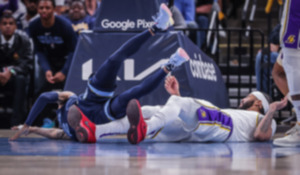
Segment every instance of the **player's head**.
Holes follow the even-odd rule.
[[[244,98],[242,100],[238,108],[241,109],[256,111],[261,113],[262,114],[268,113],[267,112],[269,108],[269,105],[272,101],[270,96],[262,92],[258,91],[254,91]]]
[[[17,27],[16,26],[16,22],[13,16],[12,17],[12,12],[9,10],[5,10],[3,13],[3,14],[0,19],[0,30],[2,34],[3,35],[7,38],[10,38],[14,33]]]
[[[38,3],[38,12],[40,16],[41,19],[43,20],[47,20],[53,17],[54,16],[54,12],[55,8],[56,5],[54,0],[39,0]]]

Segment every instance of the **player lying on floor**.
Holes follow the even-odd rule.
[[[144,114],[138,101],[134,99],[129,102],[127,109],[127,115],[130,125],[127,135],[129,142],[133,144],[136,144],[142,141],[146,136],[150,137],[157,136],[156,140],[169,141],[215,142],[234,141],[266,141],[271,139],[275,132],[276,128],[276,124],[273,118],[275,111],[279,110],[285,107],[287,103],[287,97],[280,101],[274,102],[270,104],[270,97],[267,95],[257,91],[251,93],[240,102],[239,109],[220,109],[207,101],[188,97],[180,97],[178,82],[175,77],[171,76],[165,80],[165,89],[172,95],[164,106],[159,109],[153,114],[149,120],[144,120],[143,116]]]
[[[287,97],[279,102],[274,102],[269,105],[268,99],[270,98],[259,92],[252,92],[245,98],[241,102],[239,109],[219,109],[208,101],[186,97],[180,97],[179,89],[179,85],[175,77],[170,76],[165,79],[165,89],[172,95],[164,106],[143,106],[141,109],[138,101],[134,99],[130,101],[127,107],[127,117],[105,124],[96,125],[90,128],[90,134],[98,141],[107,136],[123,134],[127,134],[128,139],[131,144],[136,144],[142,141],[146,136],[151,140],[168,142],[175,141],[212,142],[237,141],[243,142],[252,141],[267,141],[274,135],[276,128],[276,124],[273,118],[275,111],[283,108],[287,103]],[[29,132],[37,133],[49,137],[51,129],[47,129],[34,127],[30,127]],[[16,126],[14,129],[18,129]]]
[[[94,128],[94,123],[97,124],[107,123],[122,118],[126,115],[126,107],[129,101],[134,98],[139,98],[147,94],[155,89],[169,72],[189,60],[189,56],[181,47],[171,56],[169,61],[160,69],[145,79],[142,83],[127,90],[118,95],[114,96],[114,91],[116,87],[116,81],[117,73],[124,60],[134,53],[152,36],[158,31],[165,30],[172,24],[171,12],[165,4],[161,4],[157,19],[155,20],[156,24],[148,30],[134,36],[127,41],[107,59],[89,79],[85,93],[78,96],[71,92],[66,91],[62,92],[48,92],[44,93],[37,99],[30,112],[23,126],[10,140],[14,140],[20,137],[20,135],[30,132],[34,132],[51,138],[71,138],[83,142],[95,142],[96,140],[93,132],[89,132]],[[56,129],[46,130],[34,127],[30,127],[39,114],[48,103],[59,103],[57,114],[58,119],[61,129]]]

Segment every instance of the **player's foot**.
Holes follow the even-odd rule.
[[[168,27],[173,25],[174,23],[172,16],[172,14],[170,10],[166,5],[167,4],[162,3],[160,6],[159,12],[157,18],[154,19],[155,22],[157,27],[158,28],[162,30],[164,30],[168,29]]]
[[[147,129],[147,125],[144,120],[143,117],[140,105],[138,101],[139,100],[133,99],[128,103],[126,110],[126,112],[130,125],[130,127],[127,134],[128,141],[132,144],[137,144],[144,140],[144,139],[146,136]]]
[[[171,56],[169,60],[164,66],[166,66],[167,70],[171,71],[176,67],[180,66],[181,65],[185,62],[189,60],[190,58],[186,52],[185,50],[180,47],[179,47],[176,52],[172,55]]]
[[[77,106],[74,105],[69,108],[68,117],[68,122],[70,125],[75,131],[76,132],[76,136],[79,142],[90,143],[95,143],[96,141],[95,132],[96,128],[94,123],[89,120]]]
[[[289,134],[281,138],[274,139],[273,144],[277,146],[288,147],[295,147],[300,146],[300,125],[298,124],[297,124],[286,134]]]

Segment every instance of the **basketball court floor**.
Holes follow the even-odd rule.
[[[263,143],[167,143],[159,143],[148,141],[142,143],[138,145],[130,145],[124,137],[117,137],[106,139],[101,142],[94,144],[85,144],[61,140],[53,140],[31,135],[23,137],[16,141],[8,141],[8,137],[12,135],[14,131],[4,130],[0,130],[0,175],[7,175],[13,174],[24,175],[31,175],[35,174],[42,175],[65,175],[70,174],[75,175],[80,174],[84,175],[91,174],[126,175],[147,174],[151,175],[162,174],[203,174],[207,175],[248,174],[257,174],[300,175],[300,148],[282,148],[273,146],[271,142]]]

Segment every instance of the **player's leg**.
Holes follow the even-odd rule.
[[[189,56],[187,54],[183,49],[179,48],[171,57],[168,63],[165,64],[164,67],[148,77],[140,84],[131,88],[124,92],[119,95],[110,102],[110,111],[112,118],[114,118],[118,119],[124,117],[126,112],[126,107],[128,103],[131,99],[138,99],[143,96],[149,93],[155,89],[157,87],[167,74],[169,72],[173,70],[174,68],[179,66],[185,62],[189,60]]]
[[[177,103],[173,101],[172,96],[164,106],[160,109],[155,112],[148,120],[144,120],[143,114],[141,111],[140,105],[138,101],[139,100],[134,99],[129,102],[127,108],[126,107],[126,112],[130,126],[130,127],[127,134],[128,141],[133,144],[137,144],[145,139],[146,135],[152,138],[160,133],[160,132],[164,127],[177,120],[179,115],[181,111],[181,107]],[[166,141],[170,141],[170,138],[166,137],[163,137],[166,139],[160,139],[158,140]],[[182,135],[181,134],[177,132],[176,128],[172,133],[176,132],[180,135]],[[181,132],[181,127],[177,129]],[[168,133],[163,134],[167,136],[168,136]],[[181,126],[182,121],[179,121]]]
[[[288,135],[282,138],[275,139],[273,143],[278,146],[300,146],[300,84],[299,80],[300,76],[300,68],[299,70],[300,64],[300,50],[298,49],[291,49],[283,47],[282,49],[284,58],[283,59],[283,66],[286,74],[289,91],[289,93],[292,99],[292,103],[296,112],[297,122],[292,132]]]
[[[161,30],[166,30],[172,23],[171,13],[169,9],[168,9],[166,5],[162,4],[160,8],[159,14],[155,21],[157,23],[153,27],[133,37],[127,41],[107,59],[98,69],[95,73],[90,80],[89,85],[93,88],[108,92],[114,90],[116,86],[116,79],[117,73],[124,60],[137,51],[138,51],[144,42],[158,31]]]
[[[117,135],[126,135],[128,131],[130,125],[127,117],[124,117],[124,118],[117,120],[104,124],[96,125],[96,137],[97,141],[102,139],[108,136]],[[144,119],[147,119],[152,117],[155,113],[161,109],[161,107],[159,106],[144,106],[141,108],[143,115]]]

